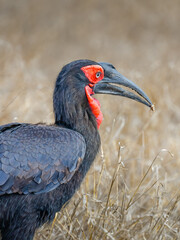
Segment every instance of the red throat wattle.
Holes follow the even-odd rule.
[[[92,111],[92,112],[96,118],[97,123],[97,127],[99,128],[101,123],[103,119],[103,115],[100,109],[100,105],[99,101],[91,96],[93,93],[93,91],[91,87],[87,86],[86,85],[85,90],[86,94],[90,107]]]
[[[103,68],[99,65],[91,65],[83,67],[81,69],[90,82],[90,84],[85,87],[85,91],[90,107],[92,111],[92,112],[96,118],[97,123],[97,127],[99,128],[101,123],[103,119],[103,115],[100,109],[100,104],[98,100],[92,97],[92,96],[94,93],[92,89],[93,86],[98,82],[104,78],[104,72]]]

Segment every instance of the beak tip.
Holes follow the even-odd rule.
[[[153,103],[150,107],[150,108],[154,113],[155,109],[155,105]]]

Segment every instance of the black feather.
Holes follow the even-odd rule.
[[[80,134],[72,130],[58,127],[56,126],[22,124],[11,128],[9,126],[0,136],[0,146],[1,146],[8,150],[1,152],[1,166],[0,171],[3,173],[1,182],[0,191],[4,191],[4,194],[9,193],[34,193],[51,191],[50,183],[55,181],[56,177],[56,188],[64,180],[59,181],[59,174],[63,173],[69,181],[79,166],[78,163],[79,159],[84,159],[86,148],[85,140]],[[65,170],[69,168],[69,172]],[[51,185],[54,190],[54,185]],[[1,183],[5,180],[4,184]],[[73,172],[73,174],[69,173]],[[11,181],[7,180],[11,179]]]

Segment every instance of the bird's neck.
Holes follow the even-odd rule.
[[[72,86],[70,81],[68,85],[64,80],[59,83],[57,82],[54,92],[53,100],[54,106],[55,120],[55,124],[64,127],[71,129],[80,133],[84,137],[86,144],[86,150],[85,163],[82,164],[83,172],[84,174],[88,170],[92,163],[99,149],[100,145],[100,138],[98,130],[98,126],[96,117],[93,113],[85,92],[80,92],[74,87],[78,86]]]
[[[61,110],[62,114],[62,116],[57,117],[59,118],[54,118],[56,119],[55,124],[59,126],[71,129],[78,132],[85,138],[86,144],[87,144],[92,141],[93,138],[94,140],[94,144],[97,144],[97,141],[100,141],[98,129],[97,121],[89,106],[84,109],[84,110],[75,107],[73,112],[72,109],[68,110],[68,106],[66,104],[66,109]]]
[[[55,113],[56,125],[62,126],[73,130],[78,132],[84,137],[86,144],[86,150],[87,156],[85,156],[86,162],[82,164],[85,164],[83,171],[86,172],[90,167],[93,161],[96,156],[100,146],[100,138],[97,123],[96,118],[92,112],[90,107],[87,101],[87,105],[82,108],[78,105],[76,106],[69,104],[63,104],[63,106],[61,106],[61,110],[57,113],[61,113],[62,114],[57,116],[56,111]]]
[[[68,109],[68,104],[64,104],[61,109],[58,113],[62,113],[62,115],[56,115],[57,114],[55,111],[56,120],[56,125],[68,128],[78,132],[84,137],[86,144],[86,151],[85,156],[78,170],[73,177],[69,183],[60,185],[56,191],[55,189],[52,193],[54,200],[55,201],[53,205],[55,209],[55,211],[59,211],[66,201],[68,201],[79,187],[81,183],[93,162],[98,152],[100,145],[100,137],[98,132],[96,119],[91,110],[90,106],[84,106],[83,110],[77,108],[79,107],[74,107],[74,112],[71,105]],[[62,197],[62,192],[64,193]]]
[[[61,126],[71,129],[78,132],[83,135],[86,141],[90,138],[97,134],[98,134],[98,126],[96,117],[93,113],[88,101],[84,101],[82,105],[77,102],[72,98],[70,101],[67,97],[61,102],[59,102],[59,104],[54,106],[55,120],[55,124]]]

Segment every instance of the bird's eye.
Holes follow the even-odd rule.
[[[96,78],[99,78],[101,76],[101,72],[97,72],[96,74]]]

